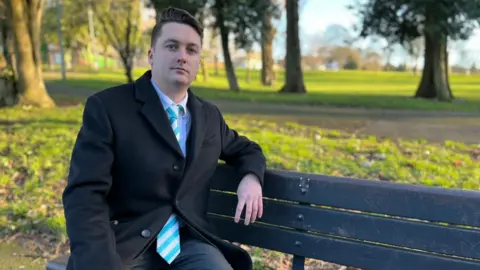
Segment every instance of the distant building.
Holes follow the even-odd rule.
[[[327,61],[329,62],[324,63],[325,67],[326,70],[335,71],[339,71],[340,69],[338,62],[334,61]]]

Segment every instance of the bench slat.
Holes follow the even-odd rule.
[[[382,181],[362,180],[343,177],[335,177],[313,174],[274,170],[266,170],[264,193],[265,197],[280,199],[347,209],[419,219],[423,219],[434,222],[442,222],[467,226],[480,227],[480,192],[471,190],[450,189],[419,185],[411,185]],[[238,179],[237,171],[229,165],[221,164],[217,168],[212,180],[212,189],[222,190],[235,192],[238,186],[237,181],[228,181],[228,179]]]
[[[432,252],[480,259],[480,231],[458,228],[399,219],[382,217],[301,205],[270,200],[265,199],[264,204],[264,214],[260,222],[300,229],[307,230],[344,237],[376,242]],[[209,212],[226,216],[234,215],[238,199],[235,195],[219,192],[210,193]]]
[[[317,235],[307,234],[303,234],[296,231],[273,227],[257,223],[246,226],[242,224],[235,224],[231,218],[212,216],[210,218],[212,222],[217,228],[218,233],[225,239],[232,241],[254,246],[259,246],[267,249],[274,250],[340,264],[372,270],[382,270],[386,269],[393,270],[422,270],[426,269],[447,270],[465,270],[478,269],[480,266],[480,261],[470,261],[445,257],[429,254],[424,254],[382,246],[338,239],[332,239]]]

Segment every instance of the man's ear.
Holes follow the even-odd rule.
[[[148,51],[148,61],[150,65],[153,65],[153,48],[150,48]]]

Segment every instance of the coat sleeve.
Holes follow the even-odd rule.
[[[116,251],[114,234],[109,222],[109,210],[106,199],[112,185],[111,168],[114,158],[112,147],[113,135],[107,112],[98,96],[93,95],[87,99],[83,114],[83,122],[81,126],[72,152],[68,182],[63,194],[63,202],[67,233],[70,240],[71,255],[69,264],[74,264],[69,269],[105,269],[122,269],[120,258]]]
[[[237,131],[228,127],[221,113],[217,108],[220,123],[221,145],[221,152],[220,159],[225,161],[229,165],[235,167],[239,175],[243,176],[249,173],[255,174],[258,178],[263,187],[266,165],[266,159],[259,144],[249,139],[245,136],[239,135]]]

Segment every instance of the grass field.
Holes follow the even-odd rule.
[[[35,270],[45,270],[45,260],[38,258],[33,258],[29,256],[32,252],[25,248],[15,243],[11,243],[7,244],[0,244],[0,269],[5,270],[16,270],[20,269]]]
[[[371,136],[362,136],[336,131],[328,131],[291,124],[280,125],[252,119],[227,116],[227,122],[241,133],[259,142],[265,150],[269,167],[274,168],[341,176],[349,176],[368,179],[437,186],[451,188],[480,189],[480,145],[471,145],[450,141],[439,144],[429,143],[423,140],[407,141],[382,139]],[[82,105],[49,110],[35,109],[0,109],[0,197],[0,230],[3,234],[10,235],[16,232],[31,232],[59,236],[65,233],[65,225],[60,195],[66,183],[66,178],[70,155],[76,134],[81,123]]]
[[[412,99],[421,76],[411,74],[413,73],[389,72],[349,71],[334,72],[304,71],[304,78],[308,93],[306,95],[290,94],[280,95],[276,93],[283,85],[284,76],[283,72],[279,73],[276,84],[271,87],[264,86],[260,84],[259,72],[251,72],[251,82],[246,82],[246,71],[240,69],[236,71],[239,84],[242,90],[239,94],[228,91],[228,83],[222,69],[220,76],[210,76],[208,81],[204,82],[201,73],[193,84],[194,91],[204,98],[241,100],[246,101],[286,103],[294,104],[325,105],[351,107],[409,109],[436,110],[471,111],[480,112],[480,76],[458,75],[451,75],[450,79],[452,91],[457,99],[451,103],[442,103],[434,101]],[[83,72],[69,73],[66,83],[61,81],[59,72],[45,72],[46,81],[60,83],[73,87],[100,90],[126,81],[122,70],[112,72],[102,71],[97,73],[89,72]],[[135,69],[134,78],[139,77],[145,69]]]

